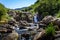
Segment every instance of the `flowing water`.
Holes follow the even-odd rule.
[[[23,29],[15,28],[15,30],[19,35],[19,40],[32,40],[33,36],[31,34],[31,31],[28,31],[28,29]],[[27,38],[25,38],[21,36],[23,34],[29,34],[30,36]],[[34,25],[33,27],[31,27],[32,30],[33,28],[34,27],[35,28],[36,28]],[[37,31],[35,30],[33,31],[37,33]]]

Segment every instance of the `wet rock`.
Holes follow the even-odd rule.
[[[45,29],[41,28],[36,31],[40,32],[44,30]]]
[[[12,19],[8,21],[8,24],[13,25],[14,25],[15,22],[16,24],[16,20],[14,18],[10,18]]]
[[[60,37],[60,34],[53,35],[56,37],[54,38],[56,38]]]
[[[42,31],[40,32],[36,35],[35,36],[33,40],[54,40],[54,36],[49,35],[51,36],[47,35],[46,35],[45,31]]]
[[[28,26],[28,22],[23,20],[23,21],[18,22],[20,23],[20,26]]]
[[[29,40],[30,34],[22,34],[22,38],[23,37],[27,40]]]
[[[28,31],[32,31],[34,29],[30,29],[29,27]]]
[[[39,26],[39,28],[44,28],[48,25],[40,23]]]
[[[60,34],[60,31],[56,31],[55,30],[56,34]]]
[[[7,29],[2,27],[0,27],[0,33],[6,33],[7,31]]]
[[[25,17],[23,17],[24,20],[31,23],[33,19],[32,14],[29,12],[22,12]]]
[[[60,38],[56,38],[55,40],[60,40]]]
[[[60,26],[60,18],[56,18],[53,22],[55,23],[53,24]]]
[[[41,40],[40,37],[41,39],[43,35],[44,37],[45,31],[40,31],[42,32],[37,33],[34,38],[33,40],[39,40],[37,39]]]
[[[8,11],[9,16],[15,17],[16,15],[15,11],[11,10]]]
[[[60,31],[56,31],[56,32],[55,36],[54,34],[55,40],[60,40]]]
[[[19,29],[26,29],[26,27],[19,27]]]
[[[0,33],[12,33],[13,28],[11,28],[8,26],[7,25],[9,24],[2,24],[4,25],[0,25]]]
[[[19,15],[13,18],[17,21],[20,21],[20,16]]]
[[[17,34],[14,30],[13,32],[9,34],[2,38],[4,39],[1,40],[18,40],[18,32]]]
[[[58,25],[54,25],[55,30],[58,31],[60,30],[59,26]]]

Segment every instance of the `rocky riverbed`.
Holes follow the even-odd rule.
[[[19,28],[15,28],[15,31],[19,34],[19,40],[32,40],[34,36],[32,36],[33,34],[37,34],[38,32],[37,32],[38,27],[37,27],[39,25],[35,24],[35,27],[33,23],[29,23],[31,26],[30,27],[26,27],[26,29],[19,29]],[[33,26],[33,27],[32,26]],[[25,35],[25,36],[24,36]],[[27,37],[27,38],[26,37]]]
[[[60,34],[59,30],[60,32],[60,26],[59,28],[60,24],[60,18],[58,18],[51,16],[47,16],[45,17],[40,21],[36,23],[32,22],[29,23],[27,20],[23,20],[19,19],[20,17],[18,14],[18,19],[15,18],[15,16],[11,18],[12,19],[7,22],[9,23],[1,24],[0,26],[1,40],[49,40],[47,39],[51,40],[55,39],[53,40],[59,40],[60,36],[59,34]],[[57,29],[55,29],[56,33],[55,31],[56,34],[52,37],[53,36],[46,36],[46,32],[45,28],[49,25],[50,22],[51,24],[51,21],[54,26],[53,27]],[[24,19],[24,18],[23,17],[23,19]],[[27,19],[28,19],[28,18],[27,17]],[[18,21],[17,22],[17,20],[18,20]],[[58,31],[58,32],[57,33],[57,31]]]

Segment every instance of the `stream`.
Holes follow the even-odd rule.
[[[28,23],[32,25],[29,27],[27,27],[27,29],[23,29],[15,28],[15,30],[19,35],[19,40],[32,40],[33,39],[33,35],[32,37],[31,32],[37,33],[36,27],[37,28],[38,28],[38,24],[36,24]],[[30,35],[26,38],[25,38],[22,36],[20,36],[24,34],[26,34]],[[28,29],[32,29],[31,31],[28,31]]]

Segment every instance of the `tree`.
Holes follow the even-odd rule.
[[[40,5],[36,8],[34,9],[37,11],[41,14],[45,13],[43,12],[48,12],[50,14],[48,15],[53,15],[58,12],[59,8],[60,10],[60,4],[59,6],[60,3],[57,2],[60,0],[43,0],[39,1],[40,3]]]
[[[58,13],[59,10],[60,10],[60,0],[38,0],[35,2],[35,4],[29,7],[32,7],[33,12],[38,12],[39,13],[39,15],[42,15],[43,17],[46,16],[46,15],[55,15],[56,13]],[[46,14],[45,16],[44,14]],[[43,15],[44,15],[44,16]]]

